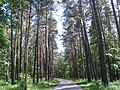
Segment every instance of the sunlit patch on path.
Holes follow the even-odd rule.
[[[75,84],[73,81],[69,80],[62,80],[55,88],[54,90],[83,90],[80,86]]]

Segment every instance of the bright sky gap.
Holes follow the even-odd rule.
[[[61,34],[62,36],[63,28],[63,24],[62,26],[63,20],[63,18],[62,17],[64,9],[63,8],[61,2],[63,1],[59,0],[56,0],[60,3],[57,3],[56,1],[57,9],[56,13],[54,13],[54,16],[57,22],[57,26],[58,34],[56,40],[56,41],[58,48],[58,52],[64,51],[63,44],[62,45],[62,40],[59,39],[62,39]]]

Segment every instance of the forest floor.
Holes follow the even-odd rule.
[[[29,79],[27,86],[27,90],[52,90],[57,86],[60,81],[57,79],[55,79],[48,81],[43,80],[38,83],[33,84],[32,81],[32,79]],[[15,84],[16,85],[11,85],[10,82],[6,82],[2,80],[0,80],[0,90],[25,90],[23,89],[24,87],[24,80]]]
[[[104,86],[100,80],[96,81],[93,81],[88,83],[87,80],[83,80],[79,79],[77,80],[73,80],[76,84],[83,88],[83,90],[120,90],[120,80],[114,81],[115,82],[110,82],[108,86],[106,87]]]
[[[75,80],[77,79],[66,80],[60,79],[55,78],[55,79],[48,81],[43,80],[38,83],[33,84],[32,81],[32,79],[27,79],[29,80],[27,85],[27,89],[30,90],[120,90],[120,80],[114,81],[115,82],[110,82],[108,86],[106,87],[103,86],[101,81],[100,80],[96,81],[93,81],[89,83],[88,84],[87,80],[83,80],[79,79]],[[11,85],[9,80],[9,82],[6,82],[2,80],[0,80],[0,90],[23,90],[24,84],[24,80],[20,82],[18,82],[14,85]]]
[[[56,86],[54,90],[83,90],[79,85],[75,84],[76,83],[70,80],[61,80],[61,82]]]

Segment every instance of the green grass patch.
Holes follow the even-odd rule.
[[[27,87],[28,90],[53,90],[55,87],[60,81],[56,79],[54,79],[50,81],[39,81],[39,83],[37,83],[33,84],[32,81],[33,80],[29,80]],[[10,85],[12,84],[2,81],[0,81],[0,90],[23,90],[23,86],[24,87],[21,83],[14,84],[16,85]]]
[[[37,84],[33,84],[29,86],[28,85],[28,90],[53,90],[55,87],[55,85],[56,87],[59,82],[58,80],[52,80],[50,81],[41,81]]]
[[[120,90],[120,80],[114,82],[110,82],[108,86],[106,87],[105,88],[101,81],[93,81],[89,83],[88,84],[87,80],[75,80],[75,83],[79,85],[85,90]]]

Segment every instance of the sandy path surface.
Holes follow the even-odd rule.
[[[69,80],[61,80],[61,82],[56,86],[54,90],[83,90],[80,86],[74,83],[73,81]]]

